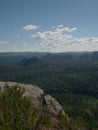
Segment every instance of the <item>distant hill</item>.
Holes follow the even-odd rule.
[[[25,67],[35,64],[42,62],[41,61],[38,57],[34,56],[36,57],[27,58],[29,59],[23,58],[18,64],[20,65],[24,67]]]
[[[0,53],[0,64],[5,65],[17,64],[18,63],[22,61],[23,60],[24,63],[24,60],[23,59],[26,59],[24,58],[28,59],[33,57],[37,57],[44,61],[49,62],[57,63],[59,62],[63,63],[65,62],[69,63],[74,62],[80,62],[80,61],[85,63],[89,61],[90,62],[94,62],[98,61],[98,52],[69,52],[57,53],[41,52],[3,52],[5,53]]]
[[[36,56],[40,58],[41,57],[45,56],[45,55],[49,53],[39,52],[2,52],[4,53],[0,53],[0,64],[5,65],[17,64],[19,62],[24,58],[30,58]]]

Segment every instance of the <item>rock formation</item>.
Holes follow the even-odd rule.
[[[62,112],[62,114],[66,114],[65,113],[63,109],[59,103],[52,97],[49,95],[45,95],[44,91],[38,87],[34,85],[22,84],[23,83],[9,82],[0,82],[0,88],[2,92],[4,89],[4,87],[6,84],[10,86],[14,86],[16,85],[20,86],[20,87],[25,89],[25,91],[23,95],[24,96],[30,97],[32,101],[32,102],[35,106],[40,107],[40,109],[44,108],[44,107],[48,109],[51,113],[58,114],[60,112]]]

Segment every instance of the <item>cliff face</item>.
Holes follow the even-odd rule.
[[[9,85],[10,86],[20,85],[19,86],[25,89],[25,91],[23,95],[24,96],[30,97],[32,102],[32,104],[33,104],[41,109],[45,108],[43,107],[47,108],[47,111],[48,109],[51,113],[58,114],[60,112],[62,112],[63,115],[65,115],[65,113],[63,109],[59,103],[52,97],[49,95],[45,95],[44,91],[38,87],[33,85],[24,84],[13,82],[0,82],[0,88],[2,92],[4,89],[5,84]]]

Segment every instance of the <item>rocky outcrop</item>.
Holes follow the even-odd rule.
[[[66,114],[65,113],[61,106],[55,99],[56,98],[54,98],[49,95],[45,95],[44,98],[46,102],[46,106],[48,107],[51,112],[56,113],[60,112],[61,110],[62,114]]]
[[[10,86],[14,86],[16,85],[20,86],[20,87],[25,89],[25,91],[23,95],[24,96],[30,97],[33,104],[41,109],[45,108],[43,107],[47,108],[51,113],[59,114],[57,113],[62,112],[62,114],[66,114],[65,113],[63,109],[59,103],[52,97],[49,95],[45,95],[44,91],[38,87],[34,85],[22,84],[23,83],[9,82],[0,82],[0,88],[2,92],[4,89],[4,87],[6,84]]]

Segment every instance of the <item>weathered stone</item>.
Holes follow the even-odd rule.
[[[0,87],[2,92],[4,89],[5,84],[10,85],[8,86],[13,86],[17,85],[20,86],[20,87],[25,89],[25,91],[23,95],[24,96],[30,97],[32,102],[35,106],[40,107],[40,109],[43,109],[44,107],[46,108],[51,112],[57,114],[60,112],[62,112],[62,114],[66,114],[65,113],[63,109],[59,103],[52,97],[49,95],[45,95],[43,90],[38,87],[34,85],[22,84],[23,83],[9,82],[0,82]]]
[[[56,113],[62,112],[62,114],[66,114],[65,113],[61,106],[55,99],[56,98],[54,98],[49,95],[45,95],[44,97],[46,102],[47,107],[49,108],[51,112]]]

